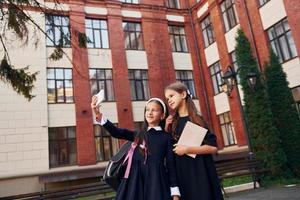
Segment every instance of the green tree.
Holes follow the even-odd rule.
[[[38,12],[42,13],[46,17],[47,8],[45,4],[36,0],[0,0],[0,48],[2,45],[2,49],[0,49],[0,53],[3,53],[4,55],[1,62],[0,69],[0,80],[12,86],[13,90],[22,95],[28,100],[30,100],[35,96],[31,94],[34,86],[34,82],[38,73],[39,72],[30,73],[29,66],[13,66],[9,55],[9,51],[6,46],[6,42],[5,40],[8,34],[14,34],[22,42],[26,45],[29,40],[29,31],[28,27],[33,25],[35,33],[37,31],[42,32],[45,36],[55,44],[55,43],[48,35],[49,33],[45,32],[44,27],[40,27],[36,21],[32,18],[28,12],[26,12],[26,8],[33,7],[39,10]],[[61,32],[61,40],[56,44],[53,52],[48,59],[56,60],[60,59],[65,55],[69,61],[73,64],[73,68],[76,70],[77,68],[72,61],[63,50],[63,38],[69,38],[69,36]],[[73,31],[78,39],[78,46],[81,48],[85,48],[88,41],[89,41],[85,34],[80,32],[77,30],[73,30]],[[64,11],[60,9],[60,4],[58,0],[54,0],[55,6],[58,12],[64,13]],[[39,38],[35,38],[34,44],[38,43]]]
[[[236,39],[237,43],[235,48],[236,50],[237,63],[240,69],[239,73],[244,95],[245,111],[249,126],[250,139],[255,156],[263,162],[259,163],[265,168],[270,170],[270,174],[277,177],[283,175],[283,169],[285,168],[287,160],[284,152],[282,149],[278,130],[274,125],[272,119],[272,114],[268,97],[266,91],[263,79],[258,69],[258,65],[254,57],[253,57],[250,44],[247,38],[241,29],[239,29]],[[246,79],[248,73],[254,73],[258,74],[256,86],[254,91],[249,87]]]
[[[291,91],[286,76],[285,72],[283,70],[278,58],[271,47],[270,49],[270,61],[266,65],[264,73],[266,80],[267,90],[270,100],[274,123],[280,133],[280,137],[282,144],[283,149],[286,154],[289,168],[294,172],[294,174],[300,177],[300,122],[295,105],[293,99]]]

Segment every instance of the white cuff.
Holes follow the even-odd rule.
[[[179,187],[170,187],[171,191],[171,196],[182,196],[180,194]]]
[[[101,120],[100,122],[96,120],[97,123],[102,126],[107,122],[107,119],[102,113]]]

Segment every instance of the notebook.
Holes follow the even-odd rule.
[[[177,143],[182,145],[189,146],[201,146],[202,143],[207,132],[207,129],[204,128],[196,124],[189,121],[188,120]],[[195,158],[196,156],[196,154],[186,154],[189,156]]]

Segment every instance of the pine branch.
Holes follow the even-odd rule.
[[[0,40],[4,50],[4,52],[5,58],[6,56],[10,64],[10,59],[7,48],[6,48],[5,44],[1,35],[0,36]]]
[[[32,95],[31,94],[32,90],[34,86],[33,83],[36,79],[36,74],[37,76],[38,72],[31,74],[28,71],[28,67],[23,68],[19,69],[15,69],[13,66],[8,63],[6,57],[4,57],[1,63],[0,68],[0,79],[9,84],[10,84],[17,93],[21,94],[29,101],[34,97],[36,96]]]
[[[57,60],[63,57],[60,55],[63,54],[67,58],[70,63],[72,63],[74,69],[83,79],[88,80],[89,80],[89,77],[87,76],[82,75],[79,70],[79,67],[76,65],[75,64],[69,56],[63,49],[61,45],[59,45],[55,44],[55,42],[40,26],[28,15],[17,5],[13,3],[13,0],[6,0],[11,4],[17,9],[22,12],[27,19],[36,27],[53,43],[56,50],[56,51],[52,53],[49,58],[56,58],[56,60]],[[82,45],[79,45],[79,47],[82,47]],[[72,46],[76,47],[76,45],[74,45]],[[81,33],[78,31],[77,31],[77,32]],[[77,48],[74,49],[77,50]],[[81,35],[83,34],[82,32]],[[60,56],[62,57],[57,57]],[[72,44],[72,40],[71,43]],[[76,30],[75,31],[76,33]]]
[[[17,69],[12,66],[8,50],[5,45],[5,31],[9,29],[13,30],[18,38],[24,41],[24,45],[28,43],[28,38],[29,32],[27,26],[31,23],[34,27],[35,31],[40,31],[46,38],[52,42],[55,49],[48,59],[56,60],[61,59],[64,55],[70,63],[72,63],[74,71],[78,72],[76,73],[84,79],[89,80],[89,76],[84,76],[80,71],[78,66],[74,63],[67,53],[65,52],[61,43],[57,44],[55,42],[47,33],[44,29],[40,27],[32,17],[26,12],[25,7],[34,7],[39,9],[44,15],[49,10],[53,10],[44,5],[36,0],[8,0],[2,1],[0,0],[1,19],[2,25],[4,25],[2,30],[4,35],[0,35],[0,41],[3,47],[4,51],[4,57],[1,63],[0,75],[0,79],[5,82],[12,85],[11,86],[17,93],[25,95],[23,96],[30,101],[34,96],[30,94],[33,87],[33,83],[36,79],[37,72],[30,74],[28,71],[28,67]],[[86,44],[88,40],[87,36],[83,33],[73,29],[74,36],[77,36],[78,45],[73,44],[74,41],[70,40],[69,42],[73,47],[73,51],[77,51],[81,48],[86,48]],[[59,12],[64,13],[63,9],[59,7],[60,3],[58,0],[55,0],[56,8],[62,10]],[[62,32],[62,40],[70,37]],[[6,22],[3,20],[7,20]]]

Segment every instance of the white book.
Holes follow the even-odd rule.
[[[97,101],[96,105],[98,108],[103,101],[104,99],[104,91],[102,88],[95,96],[97,97]]]
[[[178,144],[188,146],[190,147],[201,146],[201,145],[208,130],[196,124],[189,121],[188,120],[178,141]],[[186,154],[189,156],[193,158],[197,157],[196,156],[196,154]]]

